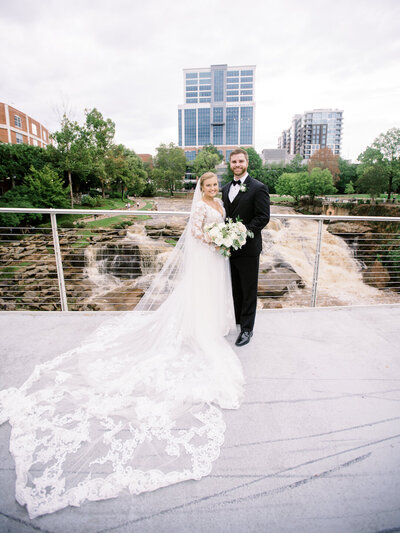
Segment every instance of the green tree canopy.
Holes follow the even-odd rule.
[[[95,107],[91,110],[85,110],[86,118],[83,133],[83,138],[88,149],[92,173],[99,182],[102,190],[103,198],[105,195],[105,189],[109,184],[106,168],[106,158],[112,148],[115,131],[115,123],[110,119],[104,119],[102,114]]]
[[[138,196],[142,194],[146,186],[147,178],[147,174],[144,169],[142,160],[138,157],[134,151],[127,148],[121,145],[114,145],[107,153],[105,161],[105,168],[109,181],[109,185],[120,190],[123,199],[125,192]]]
[[[73,175],[82,177],[86,177],[90,173],[91,167],[91,163],[89,149],[86,136],[83,130],[76,121],[71,121],[65,113],[61,122],[61,129],[51,135],[56,143],[56,148],[49,148],[54,162],[61,170],[67,174],[69,186],[71,208],[74,208],[74,201],[73,194],[75,190],[75,185],[73,182]]]
[[[11,178],[16,185],[23,180],[24,176],[28,174],[32,166],[40,171],[48,162],[48,154],[46,149],[25,144],[18,144],[0,143],[0,179]]]
[[[68,207],[68,188],[64,187],[63,181],[51,167],[46,165],[43,169],[37,170],[32,166],[29,173],[24,179],[22,184],[15,187],[3,195],[0,199],[0,207],[23,207],[27,208],[31,207],[42,208],[64,208]],[[4,214],[0,216],[0,223],[9,226],[17,226],[23,223],[33,224],[42,220],[43,215],[37,214]]]
[[[283,173],[278,180],[276,187],[277,194],[292,196],[297,202],[301,196],[308,196],[312,201],[317,196],[328,194],[332,194],[337,191],[333,185],[333,180],[332,175],[328,169],[322,169],[317,167],[312,169],[310,173],[306,172],[306,171],[298,173]]]
[[[206,172],[216,172],[216,167],[222,160],[222,156],[218,152],[215,146],[211,145],[207,145],[200,151],[198,153],[192,164],[192,170],[195,175],[199,177]]]
[[[167,145],[163,144],[156,148],[157,153],[154,166],[153,175],[153,179],[158,187],[168,190],[172,195],[174,190],[181,187],[186,169],[187,161],[183,150],[172,142]]]
[[[369,194],[373,200],[378,196],[388,190],[388,180],[389,182],[387,167],[377,164],[367,167],[363,167],[362,171],[356,183],[356,187],[358,192],[365,193]]]
[[[380,134],[374,141],[371,146],[366,149],[363,153],[358,156],[358,159],[361,163],[359,170],[360,177],[364,172],[368,171],[369,178],[367,180],[368,182],[371,178],[373,173],[375,176],[374,180],[378,180],[380,174],[380,179],[386,183],[388,198],[389,200],[392,193],[400,184],[400,128],[391,128],[385,133]],[[372,173],[370,169],[371,166],[376,167],[376,172]]]
[[[339,157],[339,180],[336,184],[337,188],[340,193],[346,193],[346,186],[351,182],[354,184],[357,178],[357,165],[349,162]]]

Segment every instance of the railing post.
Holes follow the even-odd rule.
[[[58,282],[59,287],[61,307],[62,311],[68,311],[67,299],[66,294],[61,253],[59,242],[57,226],[56,216],[55,212],[50,214],[53,239],[54,249],[56,262]]]
[[[321,218],[318,223],[318,231],[315,256],[313,276],[312,287],[311,303],[311,307],[315,307],[316,305],[317,292],[318,280],[319,268],[320,256],[322,237],[322,233],[323,221]]]

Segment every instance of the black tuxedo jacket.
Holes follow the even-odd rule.
[[[231,181],[222,188],[222,199],[226,212],[226,216],[236,221],[237,217],[243,222],[247,229],[254,233],[254,238],[248,238],[246,243],[241,249],[232,252],[232,257],[247,256],[256,256],[260,254],[262,249],[262,242],[261,231],[269,221],[270,215],[270,200],[267,186],[257,180],[252,178],[248,175],[244,183],[247,189],[245,192],[239,192],[232,203],[229,200],[229,192]]]

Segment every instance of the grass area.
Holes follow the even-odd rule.
[[[294,203],[295,201],[293,197],[289,196],[280,196],[276,194],[271,194],[270,197],[271,203],[279,203],[283,202],[290,203]]]

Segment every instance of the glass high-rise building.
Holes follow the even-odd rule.
[[[254,99],[255,77],[255,66],[232,66],[224,65],[212,65],[208,68],[184,69],[184,104],[178,106],[178,143],[184,150],[188,160],[193,160],[204,145],[211,144],[215,145],[227,161],[231,152],[236,146],[249,147],[254,147],[254,119],[255,103]]]
[[[331,149],[334,154],[340,155],[341,149],[343,122],[343,110],[335,109],[315,109],[293,117],[291,127],[283,131],[278,140],[278,148],[285,149],[290,154],[301,154],[304,159],[309,159],[317,150],[327,147]]]

